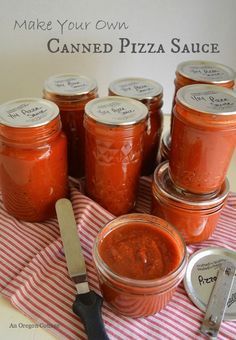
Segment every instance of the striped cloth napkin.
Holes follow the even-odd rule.
[[[56,219],[49,220],[44,223],[30,223],[19,221],[8,215],[3,206],[1,199],[0,204],[0,285],[1,293],[10,300],[14,306],[37,323],[42,323],[48,326],[47,329],[59,339],[86,339],[83,327],[78,317],[73,314],[71,307],[76,295],[75,287],[68,275],[58,225]],[[172,339],[205,339],[199,332],[200,324],[204,314],[191,303],[181,283],[172,299],[163,311],[147,318],[133,319],[115,315],[105,301],[102,311],[106,329],[110,339]],[[113,216],[81,193],[78,181],[70,180],[71,197],[87,267],[89,284],[92,289],[99,293],[99,288],[96,273],[92,259],[91,251],[94,239],[99,229],[107,222],[113,218]],[[214,246],[225,247],[236,251],[236,234],[235,230],[236,212],[236,194],[231,194],[213,236],[206,242],[187,247],[190,254],[203,247]],[[150,179],[143,177],[140,181],[138,200],[136,211],[149,213],[151,201]],[[232,322],[223,322],[218,339],[236,339],[236,323]]]

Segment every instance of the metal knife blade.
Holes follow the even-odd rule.
[[[69,275],[75,283],[78,294],[82,294],[86,293],[90,291],[87,280],[86,269],[85,263],[83,255],[79,237],[77,233],[77,227],[75,219],[71,202],[67,199],[63,198],[56,202],[56,211],[62,239],[63,242],[65,255],[68,269]]]
[[[62,238],[67,265],[70,276],[75,283],[76,287],[78,293],[72,307],[74,313],[79,316],[84,326],[89,340],[109,340],[108,336],[107,336],[105,327],[103,322],[101,309],[103,301],[102,297],[95,292],[89,289],[86,272],[86,268],[79,237],[77,233],[77,228],[72,205],[69,199],[61,199],[57,201],[55,206],[58,220]]]

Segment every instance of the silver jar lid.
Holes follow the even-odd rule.
[[[220,190],[214,193],[201,195],[188,192],[182,190],[175,186],[169,175],[169,162],[166,161],[160,164],[156,169],[154,173],[153,182],[155,190],[158,194],[165,198],[169,199],[174,204],[179,205],[183,205],[192,209],[196,209],[200,208],[205,209],[217,206],[223,203],[227,197],[229,192],[229,182],[226,178]]]
[[[236,265],[236,252],[226,248],[214,247],[207,247],[196,252],[190,257],[185,276],[184,281],[184,285],[186,290],[189,297],[196,306],[201,310],[205,312],[207,307],[208,302],[216,280],[219,268],[224,262],[229,261]],[[227,305],[226,314],[225,312],[224,320],[236,320],[236,278],[235,276],[233,285]]]
[[[218,63],[209,61],[195,60],[183,62],[177,66],[177,72],[186,78],[193,80],[197,82],[202,82],[214,84],[223,84],[229,82],[234,81],[236,77],[235,71],[231,68],[225,65]]]
[[[59,115],[59,109],[57,105],[50,101],[44,99],[36,98],[23,98],[10,101],[5,103],[0,106],[0,124],[11,127],[20,128],[28,128],[42,126],[47,124],[54,119]]]
[[[87,116],[88,116],[97,122],[113,126],[119,126],[132,125],[137,123],[146,119],[148,112],[147,107],[139,101],[132,99],[123,97],[115,96],[111,96],[107,97],[94,99],[88,102],[85,107],[85,112]]]
[[[62,96],[79,96],[87,94],[97,89],[97,85],[96,81],[85,76],[79,75],[80,74],[67,73],[69,74],[64,74],[54,75],[48,78],[45,82],[44,86],[44,90],[49,93]]]
[[[150,100],[156,97],[161,96],[162,96],[163,90],[162,86],[157,82],[149,79],[143,78],[133,77],[129,77],[131,78],[123,78],[113,81],[109,86],[109,90],[114,94],[118,96],[130,97],[131,98],[139,100]]]
[[[195,85],[191,85],[185,86],[179,89],[176,97],[178,102],[191,109],[197,111],[207,114],[214,115],[236,115],[236,94],[234,91],[214,85],[197,84]]]

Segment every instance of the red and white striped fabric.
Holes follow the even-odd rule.
[[[73,314],[71,307],[76,293],[74,285],[68,275],[57,222],[54,218],[44,223],[32,223],[20,222],[8,215],[0,200],[0,281],[1,293],[9,299],[14,306],[36,322],[49,325],[48,330],[63,339],[86,339],[83,327],[78,317]],[[164,310],[153,316],[136,320],[119,316],[114,313],[104,301],[103,312],[103,317],[106,329],[110,339],[204,339],[199,332],[200,324],[204,314],[194,306],[187,296],[182,283],[178,288],[173,298]],[[78,183],[71,181],[71,199],[75,214],[88,272],[88,278],[91,289],[99,292],[98,282],[92,259],[91,250],[94,239],[99,229],[110,220],[113,216],[78,191]],[[236,250],[236,234],[235,230],[236,212],[236,195],[231,194],[213,236],[206,242],[187,247],[190,253],[207,246],[220,246]],[[143,212],[150,212],[151,195],[149,178],[142,178],[140,182],[139,193],[136,211]],[[224,322],[218,339],[236,339],[236,322]]]

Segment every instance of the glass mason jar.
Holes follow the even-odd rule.
[[[66,137],[61,130],[61,124],[58,107],[53,103],[47,100],[32,98],[26,98],[8,102],[0,106],[0,175],[3,203],[8,213],[20,220],[35,222],[43,221],[55,215],[54,206],[56,201],[60,198],[67,196],[67,149]]]
[[[170,176],[177,187],[193,193],[204,194],[211,193],[220,189],[225,179],[226,174],[236,143],[236,93],[231,90],[212,85],[190,85],[180,89],[177,93],[177,100],[174,112],[174,116],[172,130],[172,138],[169,165]]]
[[[120,215],[128,212],[134,207],[142,159],[143,149],[143,134],[146,127],[147,108],[141,103],[135,100],[127,98],[111,96],[92,100],[85,106],[85,115],[84,124],[86,132],[86,178],[85,184],[87,195],[97,202],[106,209],[115,215]]]
[[[158,164],[164,162],[164,161],[169,160],[170,148],[171,140],[170,131],[166,131],[163,135],[161,140],[161,144],[160,149],[158,155],[157,153],[156,164]]]
[[[175,105],[176,101],[176,94],[178,90],[184,86],[198,84],[204,84],[215,85],[231,89],[234,87],[236,75],[235,71],[231,68],[225,65],[218,63],[210,61],[194,60],[190,60],[181,63],[177,66],[176,75],[174,82],[175,90],[172,107],[172,120],[173,118],[173,109]]]
[[[188,193],[177,188],[170,178],[168,170],[168,162],[164,162],[158,166],[154,173],[152,188],[152,214],[164,219],[177,228],[181,233],[187,244],[190,244],[205,241],[211,236],[214,231],[222,209],[224,207],[229,191],[229,183],[226,179],[218,192],[213,194],[203,195]]]
[[[100,286],[103,297],[110,305],[114,311],[123,315],[134,318],[143,317],[157,313],[166,306],[184,276],[187,263],[187,255],[185,243],[178,231],[167,222],[157,217],[146,214],[131,214],[118,217],[107,224],[101,229],[96,238],[93,249],[93,257],[96,267]]]
[[[43,97],[56,103],[60,110],[63,129],[67,137],[68,143],[68,174],[76,178],[84,176],[85,160],[85,134],[83,125],[84,113],[84,109],[87,102],[97,97],[97,85],[95,81],[87,77],[76,74],[61,74],[52,76],[46,80],[43,92]]]
[[[152,174],[155,168],[156,161],[156,157],[159,151],[160,141],[163,128],[163,114],[161,109],[163,104],[163,89],[161,85],[155,81],[143,78],[123,78],[113,81],[109,86],[109,95],[114,95],[127,97],[132,98],[138,100],[147,106],[148,110],[147,126],[146,130],[144,134],[144,146],[143,159],[141,171],[141,175],[148,175]]]

